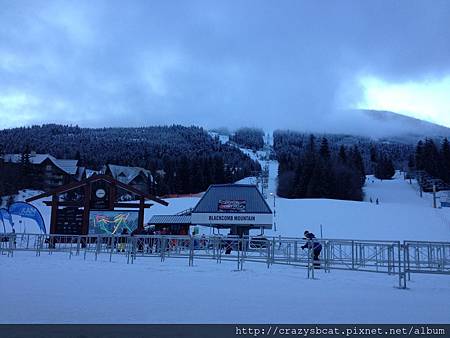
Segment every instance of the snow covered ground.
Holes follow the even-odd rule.
[[[251,323],[400,323],[449,323],[450,303],[450,289],[449,276],[429,275],[413,275],[407,290],[397,290],[398,276],[354,271],[316,271],[316,280],[306,279],[306,269],[290,266],[271,266],[269,270],[264,264],[246,262],[243,271],[236,271],[236,262],[225,262],[218,264],[209,260],[196,260],[193,267],[189,267],[186,259],[169,259],[162,264],[157,258],[138,258],[134,264],[127,265],[124,257],[115,256],[111,264],[107,257],[100,256],[98,262],[88,255],[86,262],[80,257],[68,258],[66,254],[43,255],[37,258],[33,253],[16,252],[13,257],[0,256],[0,290],[1,294],[0,323]],[[319,199],[288,200],[268,194],[268,203],[276,212],[276,230],[266,231],[266,235],[302,237],[305,228],[320,236],[322,228],[324,238],[450,241],[450,208],[433,209],[431,193],[420,198],[416,183],[410,184],[397,174],[394,180],[381,181],[369,176],[364,189],[366,201],[360,202]],[[168,208],[157,204],[145,212],[145,220],[156,214],[173,214],[195,206],[199,197],[170,198]],[[39,232],[32,221],[15,217],[17,232]],[[276,193],[277,161],[269,161],[269,192]],[[50,209],[39,200],[33,204],[39,208],[47,225],[50,218]],[[37,192],[27,191],[18,196],[21,201]],[[240,183],[254,183],[254,178],[247,178]],[[202,233],[210,233],[210,228],[203,228]],[[374,202],[378,197],[380,204],[370,203],[370,198]]]
[[[277,232],[272,231],[271,234],[280,234],[284,236],[301,236],[306,228],[320,236],[320,225],[322,225],[324,238],[333,238],[387,240],[415,240],[450,241],[450,208],[433,209],[431,194],[425,194],[421,199],[415,186],[402,179],[401,175],[397,174],[395,179],[382,181],[369,176],[364,190],[366,197],[366,201],[360,202],[320,199],[311,199],[291,200],[276,198]],[[380,205],[374,202],[378,197]],[[372,197],[373,203],[368,202]]]
[[[307,279],[305,269],[288,266],[272,266],[269,270],[264,264],[246,263],[244,271],[235,271],[236,265],[233,261],[219,264],[209,260],[196,260],[194,267],[189,267],[186,259],[169,259],[162,263],[156,258],[138,258],[135,263],[127,265],[125,257],[115,257],[111,264],[106,256],[100,256],[97,262],[89,255],[86,261],[76,256],[69,260],[66,254],[43,254],[39,258],[30,253],[17,252],[13,258],[0,256],[2,276],[0,283],[1,294],[0,323],[337,323],[448,323],[450,310],[450,285],[448,276],[414,275],[407,290],[396,289],[397,277],[384,274],[344,271],[325,273],[321,270],[316,271],[316,280]]]

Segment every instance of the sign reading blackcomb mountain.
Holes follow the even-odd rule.
[[[252,185],[232,184],[224,185],[211,185],[205,193],[192,212],[191,219],[192,224],[223,227],[238,226],[249,228],[255,227],[256,228],[271,228],[273,223],[273,216],[270,208],[256,186]]]
[[[244,200],[219,200],[218,207],[218,211],[221,212],[245,212],[246,210],[246,201]]]

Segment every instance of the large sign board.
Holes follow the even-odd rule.
[[[218,205],[218,211],[221,212],[245,212],[246,210],[246,201],[244,200],[219,200]]]
[[[273,214],[262,214],[240,213],[192,213],[191,218],[191,222],[194,226],[195,224],[202,225],[246,225],[250,226],[259,227],[271,228],[273,223]]]
[[[106,235],[114,234],[119,235],[122,233],[123,229],[127,229],[129,234],[138,227],[138,211],[123,210],[109,211],[99,210],[90,211],[89,224],[89,234],[108,234]]]
[[[56,216],[56,227],[55,232],[56,234],[77,235],[81,235],[82,231],[83,217],[83,210],[78,208],[70,207],[65,207],[67,208],[58,209]]]

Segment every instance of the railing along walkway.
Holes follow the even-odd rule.
[[[0,254],[12,257],[16,251],[32,251],[38,256],[45,252],[51,255],[56,252],[67,253],[69,258],[82,255],[85,260],[88,255],[97,259],[99,255],[107,255],[111,262],[114,255],[126,256],[127,263],[133,264],[135,259],[143,257],[157,258],[163,261],[169,258],[178,258],[187,259],[190,266],[198,259],[211,259],[219,263],[223,261],[236,261],[238,271],[242,270],[244,265],[250,263],[265,263],[268,268],[272,265],[291,265],[307,268],[307,278],[314,278],[315,272],[319,268],[328,273],[332,270],[348,270],[381,273],[398,276],[398,288],[404,288],[412,273],[445,274],[450,275],[450,242],[388,241],[341,239],[317,239],[310,241],[298,238],[280,237],[263,237],[205,236],[140,235],[136,236],[92,235],[80,236],[76,235],[13,234],[0,235]],[[321,245],[319,260],[314,260],[314,248]]]

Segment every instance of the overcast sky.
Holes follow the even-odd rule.
[[[326,129],[340,123],[349,123],[344,108],[357,108],[389,109],[450,126],[450,0],[403,1],[304,1],[300,0],[266,1],[232,0],[222,1],[43,1],[0,0],[0,128],[52,122],[90,126],[131,126],[176,123],[201,125],[207,127],[227,126],[232,128],[245,125],[269,128],[315,129],[319,126]]]

